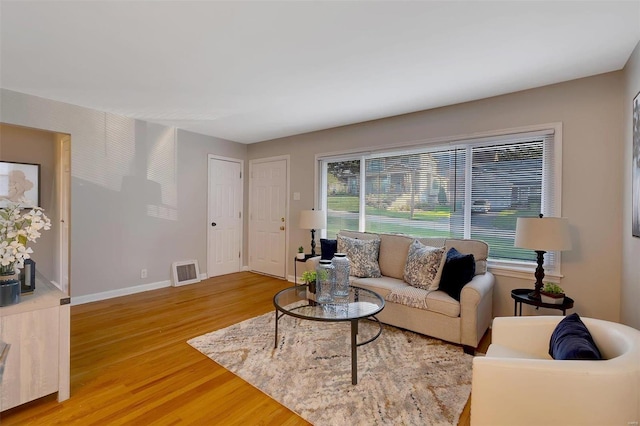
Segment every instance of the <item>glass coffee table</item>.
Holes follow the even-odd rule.
[[[318,303],[313,300],[314,295],[308,292],[308,286],[297,286],[283,289],[274,296],[273,301],[275,308],[275,343],[273,347],[277,348],[278,340],[278,321],[282,316],[287,315],[302,319],[323,322],[351,322],[351,340],[352,384],[357,384],[357,347],[370,343],[377,339],[382,331],[382,325],[375,316],[385,307],[385,301],[381,296],[373,291],[357,287],[350,287],[348,296],[336,299],[335,303]],[[368,318],[378,323],[379,331],[371,338],[362,342],[357,342],[359,320]]]

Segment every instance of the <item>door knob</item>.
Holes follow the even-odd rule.
[[[286,227],[282,226],[281,225],[280,230],[285,230],[285,228]]]
[[[214,222],[212,222],[211,225],[212,226],[214,227],[218,225]]]

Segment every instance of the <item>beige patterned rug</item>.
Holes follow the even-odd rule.
[[[301,320],[285,315],[279,321],[278,349],[274,349],[274,313],[269,313],[187,341],[190,345],[315,425],[456,425],[469,396],[471,388],[472,356],[463,353],[462,348],[417,334],[385,325],[381,336],[373,342],[358,348],[358,385],[351,385],[350,325],[346,323],[329,323]],[[374,335],[378,328],[377,324],[361,320],[359,342]]]

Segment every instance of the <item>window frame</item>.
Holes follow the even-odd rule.
[[[315,154],[315,190],[316,208],[323,209],[327,204],[327,163],[354,160],[360,160],[360,187],[365,189],[366,169],[366,160],[380,157],[440,150],[444,148],[451,149],[462,148],[466,150],[467,158],[471,158],[470,153],[473,148],[528,137],[553,135],[553,145],[552,164],[543,164],[543,168],[551,171],[554,180],[550,188],[553,193],[548,207],[544,192],[549,190],[545,181],[550,178],[543,173],[542,189],[543,193],[541,210],[547,216],[562,217],[562,122],[556,122],[522,127],[436,138],[401,143],[381,145],[369,150],[352,150],[336,152],[321,153]],[[531,261],[510,260],[489,258],[487,263],[490,271],[497,275],[519,278],[529,279],[536,266],[535,254],[532,250]],[[465,167],[464,238],[471,238],[471,175],[472,161],[467,161]],[[554,252],[555,262],[550,264],[545,261],[545,279],[558,283],[561,277],[561,252]],[[359,231],[364,233],[366,209],[359,209]],[[360,190],[360,206],[365,204],[365,191]],[[326,230],[321,230],[321,237],[326,238]]]

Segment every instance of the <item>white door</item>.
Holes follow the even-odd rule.
[[[249,239],[249,268],[253,271],[284,278],[286,271],[286,227],[288,167],[288,162],[286,158],[251,163],[250,198]]]
[[[209,155],[208,230],[207,273],[209,277],[222,275],[240,271],[241,264],[242,220],[243,193],[242,164],[241,160],[226,159]]]

